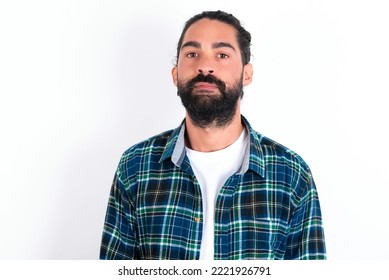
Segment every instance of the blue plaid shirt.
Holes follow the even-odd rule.
[[[241,169],[227,180],[218,194],[215,210],[214,238],[214,255],[214,259],[234,260],[239,259],[326,259],[326,253],[321,214],[317,191],[309,168],[302,158],[290,150],[254,131],[244,117],[241,118],[250,135],[250,142]],[[176,129],[162,133],[130,148],[122,155],[112,186],[107,209],[100,254],[100,259],[199,259],[203,220],[202,200],[200,187],[185,152],[185,123]]]

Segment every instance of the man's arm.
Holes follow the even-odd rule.
[[[317,191],[311,174],[308,172],[307,176],[300,176],[299,182],[301,190],[303,190],[301,198],[291,218],[289,235],[287,243],[287,247],[285,255],[285,259],[292,259],[305,260],[314,259],[318,260],[326,259],[326,251],[324,233],[320,206]]]
[[[118,259],[122,260],[127,259],[138,259],[139,257],[137,247],[137,222],[134,208],[129,199],[123,184],[118,175],[116,173],[112,186],[108,203],[100,251],[100,259],[104,259],[109,260]]]

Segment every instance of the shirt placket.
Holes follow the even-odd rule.
[[[195,241],[191,244],[191,248],[188,248],[190,252],[196,252],[193,254],[191,253],[190,259],[199,259],[200,257],[201,244],[203,232],[203,205],[200,185],[199,184],[190,165],[189,161],[187,157],[185,157],[180,167],[182,170],[192,177],[193,187],[193,195],[194,199],[192,220],[190,221],[191,229],[191,236],[190,240]]]
[[[239,175],[234,175],[229,178],[221,189],[219,193],[216,201],[215,210],[215,244],[214,251],[215,249],[214,258],[217,259],[222,259],[224,260],[229,259],[233,256],[230,256],[231,250],[231,234],[234,234],[233,229],[234,228],[230,228],[231,224],[231,214],[233,203],[233,197],[237,186],[239,182]]]

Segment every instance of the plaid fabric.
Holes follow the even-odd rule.
[[[255,132],[244,117],[241,117],[250,134],[250,143],[241,170],[226,181],[217,198],[215,214],[214,259],[326,259],[326,252],[319,200],[312,176],[308,166],[298,155],[277,143]],[[179,128],[160,134],[134,146],[123,154],[114,179],[109,199],[101,246],[100,259],[199,259],[203,217],[201,191],[185,153],[184,144],[185,126],[183,122]]]

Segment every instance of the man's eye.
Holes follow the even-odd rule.
[[[229,57],[227,54],[221,53],[222,54],[218,54],[218,58],[225,59]]]
[[[186,54],[186,57],[190,58],[194,58],[198,56],[197,53],[191,52],[193,53],[190,53]]]

